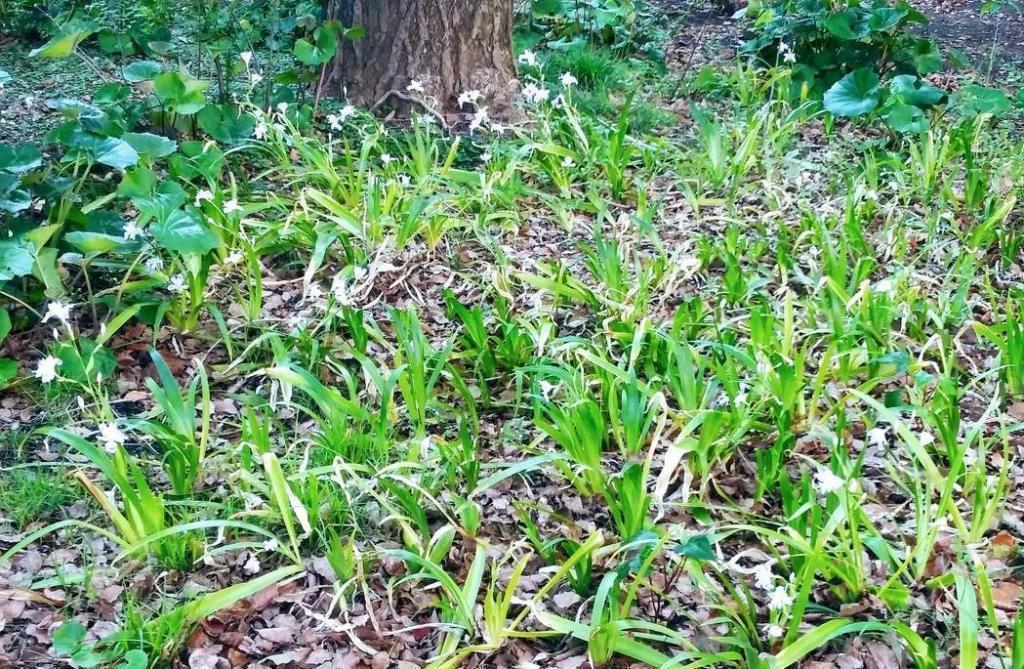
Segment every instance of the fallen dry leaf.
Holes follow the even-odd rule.
[[[1002,610],[1012,612],[1017,610],[1018,604],[1022,596],[1024,596],[1024,588],[1017,584],[1011,581],[1003,581],[992,590],[993,601],[996,607]]]
[[[1001,559],[1006,559],[1015,553],[1017,548],[1017,539],[1005,531],[1001,531],[990,540],[989,551],[992,556]]]

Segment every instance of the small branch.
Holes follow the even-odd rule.
[[[105,82],[113,82],[112,78],[100,69],[92,59],[80,49],[76,47],[75,52],[84,63],[98,76]]]
[[[329,61],[324,63],[321,68],[321,73],[316,88],[314,106],[314,114],[319,105],[322,94],[328,63]]]
[[[394,89],[388,91],[374,104],[370,107],[370,111],[374,112],[378,109],[388,100],[392,97],[396,97],[400,99],[420,106],[428,113],[436,118],[444,128],[448,127],[446,120],[442,114],[424,102],[422,99]]]
[[[674,99],[682,86],[685,79],[689,74],[692,66],[693,59],[698,48],[702,45],[704,36],[707,29],[707,24],[703,23],[684,64],[683,68],[679,75],[679,79],[674,88],[670,97]]]

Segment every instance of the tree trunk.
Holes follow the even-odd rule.
[[[339,19],[345,27],[362,26],[366,36],[356,41],[345,40],[337,58],[330,67],[327,89],[357,105],[371,107],[385,102],[399,103],[413,96],[427,101],[438,112],[458,110],[457,99],[460,93],[477,89],[483,96],[478,104],[498,113],[508,105],[517,89],[515,63],[512,47],[512,0],[324,0],[327,19]],[[408,87],[413,80],[423,84],[424,92],[410,91]]]

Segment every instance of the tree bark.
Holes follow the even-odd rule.
[[[366,36],[356,41],[345,40],[328,74],[328,90],[358,105],[370,107],[386,102],[395,103],[410,95],[429,101],[437,112],[458,111],[457,99],[460,93],[477,89],[483,96],[478,105],[500,113],[510,102],[517,88],[515,62],[512,46],[512,0],[324,0],[326,18],[340,20],[345,27],[363,26]],[[421,93],[407,90],[413,80],[421,82],[425,90]]]

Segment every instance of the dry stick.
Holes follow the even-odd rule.
[[[448,124],[442,114],[427,104],[420,98],[393,89],[386,92],[375,104],[371,106],[370,111],[374,112],[389,99],[392,97],[397,97],[402,100],[420,105],[428,113],[433,116],[440,122],[443,127],[447,128]]]
[[[314,114],[318,107],[322,94],[328,62],[323,63],[319,80],[317,84],[314,103]]]
[[[672,99],[676,96],[685,78],[689,73],[694,56],[697,49],[703,41],[703,37],[708,25],[707,23],[703,23],[695,41],[691,48],[690,52],[685,63],[679,79],[671,94]]]
[[[77,47],[75,47],[75,52],[88,67],[94,71],[94,73],[106,82],[110,82],[114,80],[100,69],[90,57]]]

